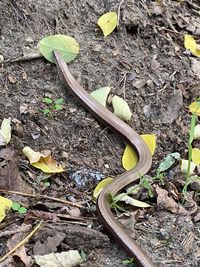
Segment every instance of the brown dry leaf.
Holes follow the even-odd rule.
[[[12,255],[14,256],[18,256],[24,264],[27,267],[32,266],[33,262],[32,258],[31,257],[27,255],[25,246],[23,245],[15,251]],[[14,248],[17,244],[21,242],[24,237],[24,233],[20,232],[14,235],[8,240],[7,245],[9,249],[10,250]]]
[[[6,190],[16,190],[18,179],[17,158],[14,151],[9,148],[5,148],[5,149],[0,150],[0,188]]]
[[[191,212],[188,211],[183,207],[176,203],[174,199],[173,198],[168,196],[168,192],[165,190],[161,188],[157,185],[155,186],[155,190],[157,194],[157,204],[161,209],[165,209],[171,211],[173,213],[183,215],[191,215]],[[192,213],[194,212],[193,210]]]
[[[34,218],[35,220],[35,218],[39,218],[44,220],[53,221],[51,222],[56,222],[60,221],[60,220],[56,214],[49,212],[34,210],[29,210],[27,214],[26,213],[25,221],[27,221]]]

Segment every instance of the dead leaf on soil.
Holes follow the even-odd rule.
[[[0,146],[4,146],[8,144],[10,142],[11,136],[11,120],[9,119],[4,118],[1,125],[0,134]]]
[[[25,246],[22,246],[16,250],[12,255],[14,256],[18,256],[24,264],[27,267],[32,266],[33,262],[32,258],[31,257],[27,255]],[[20,232],[21,233],[17,233],[10,238],[7,243],[8,248],[11,250],[19,243],[23,240],[24,236],[24,234]]]
[[[34,257],[36,261],[37,264],[42,267],[61,267],[59,266],[66,267],[71,267],[75,266],[83,261],[78,251],[76,250],[70,250],[66,252],[57,253],[53,253],[41,256],[39,255],[35,255]]]
[[[161,208],[161,209],[165,209],[171,211],[173,213],[183,215],[191,215],[191,212],[186,210],[185,208],[175,202],[175,201],[172,197],[168,196],[168,192],[165,190],[161,188],[157,185],[155,186],[155,190],[157,194],[157,206]],[[192,213],[194,213],[194,210],[192,210]]]
[[[51,152],[49,151],[44,151],[43,153],[37,152],[36,152],[29,147],[27,146],[23,148],[23,153],[29,160],[31,165],[41,170],[46,173],[59,173],[64,171],[64,170],[51,156]]]
[[[42,211],[36,210],[29,210],[27,214],[26,213],[25,221],[27,221],[34,218],[35,220],[35,218],[39,218],[44,220],[53,221],[51,222],[56,222],[60,221],[60,220],[56,214],[49,212]]]

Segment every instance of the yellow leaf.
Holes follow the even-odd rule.
[[[96,200],[99,195],[104,188],[109,184],[112,183],[113,179],[113,178],[108,177],[104,179],[99,183],[98,184],[95,188],[93,194],[93,198]]]
[[[200,140],[200,124],[197,124],[194,129],[194,140]]]
[[[155,151],[156,145],[156,136],[153,134],[144,134],[140,135],[143,140],[144,140],[148,147],[150,151],[151,155],[153,155]]]
[[[134,150],[130,145],[126,145],[126,147],[123,154],[122,159],[122,167],[123,165],[124,169],[129,170],[133,169],[137,164],[138,162],[138,156],[136,152]]]
[[[192,35],[190,35],[186,34],[184,37],[184,45],[187,50],[188,50],[194,55],[198,57],[200,57],[200,50],[198,45]]]
[[[91,93],[91,96],[95,98],[95,100],[96,100],[105,107],[106,107],[106,103],[108,95],[111,89],[108,85],[107,87],[103,87],[96,90]]]
[[[149,204],[138,200],[131,197],[126,194],[123,193],[118,195],[114,198],[116,199],[117,198],[120,200],[118,201],[122,201],[126,203],[127,204],[138,207],[143,208],[147,208],[152,206],[150,205]]]
[[[9,211],[13,203],[10,199],[5,198],[1,196],[0,197],[0,222],[5,218],[7,210],[8,211]]]
[[[109,12],[107,13],[106,13],[99,18],[97,23],[103,32],[104,36],[108,36],[112,31],[113,33],[113,31],[117,25],[117,13],[115,12]]]
[[[126,101],[123,99],[117,96],[114,96],[112,99],[112,103],[114,110],[114,114],[119,118],[125,121],[129,121],[131,118],[132,114],[130,109]]]
[[[189,111],[194,114],[198,116],[200,116],[200,103],[198,102],[192,102],[189,106]]]
[[[51,156],[49,150],[48,153],[42,153],[33,151],[30,147],[29,148],[28,146],[23,149],[23,154],[28,158],[31,165],[41,170],[46,173],[59,173],[64,171],[64,169],[60,166],[58,164]]]
[[[136,152],[130,145],[126,145],[126,147],[123,154],[122,159],[122,167],[123,165],[124,169],[129,170],[133,169],[137,164],[138,162],[138,156]],[[156,136],[153,134],[148,134],[150,135],[144,134],[140,136],[145,142],[147,145],[150,151],[151,155],[153,155],[155,151],[156,145]]]
[[[197,165],[199,165],[200,163],[200,149],[196,148],[193,148],[192,151],[192,161]]]

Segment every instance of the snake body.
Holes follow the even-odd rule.
[[[62,56],[58,51],[54,51],[54,57],[58,70],[64,81],[66,86],[72,95],[74,95],[88,111],[92,113],[95,118],[116,133],[120,135],[124,141],[133,147],[137,151],[139,159],[137,166],[133,169],[125,172],[116,177],[110,185],[103,189],[97,200],[97,210],[100,218],[103,224],[107,229],[121,244],[131,256],[133,256],[136,262],[137,266],[144,267],[155,267],[154,263],[146,253],[127,233],[119,222],[114,217],[110,208],[108,199],[110,194],[114,196],[125,187],[131,183],[135,182],[150,169],[152,162],[152,158],[148,147],[138,134],[128,125],[99,103],[88,93],[82,87],[74,78],[70,72]]]

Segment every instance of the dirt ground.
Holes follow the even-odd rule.
[[[114,176],[124,171],[121,165],[121,157],[125,146],[122,140],[108,129],[100,124],[69,94],[58,76],[56,67],[43,58],[23,60],[27,55],[31,55],[40,40],[47,35],[64,34],[74,37],[80,45],[80,54],[69,66],[71,71],[81,85],[90,92],[96,89],[110,85],[112,89],[112,95],[117,95],[126,99],[133,113],[130,125],[139,133],[154,133],[157,138],[157,146],[150,175],[153,175],[163,157],[172,152],[180,152],[182,159],[187,157],[188,128],[192,117],[188,111],[188,105],[200,96],[200,61],[184,49],[184,34],[192,34],[200,44],[200,30],[199,1],[178,1],[164,0],[160,1],[134,0],[121,1],[120,13],[118,9],[120,1],[108,0],[83,0],[79,1],[65,0],[0,0],[1,15],[0,20],[0,60],[5,62],[0,65],[0,102],[1,108],[0,121],[9,116],[12,120],[12,138],[8,147],[14,151],[6,172],[1,163],[0,188],[23,192],[41,194],[36,197],[11,194],[1,194],[25,205],[29,214],[22,215],[15,213],[9,214],[0,225],[0,256],[9,251],[9,241],[17,231],[23,236],[30,232],[30,225],[37,225],[40,218],[45,218],[45,224],[25,245],[27,256],[9,257],[0,266],[37,266],[28,256],[34,259],[33,255],[77,249],[85,252],[87,260],[79,266],[101,267],[106,266],[119,267],[128,256],[102,228],[95,211],[95,204],[92,200],[92,192],[101,177]],[[170,212],[157,206],[156,197],[146,200],[154,207],[150,210],[142,211],[138,214],[130,209],[125,216],[124,223],[133,229],[134,238],[150,255],[157,266],[177,267],[200,266],[199,197],[195,198],[196,208],[195,213],[189,212],[185,215]],[[30,166],[22,151],[25,146],[29,146],[36,151],[51,150],[53,157],[66,168],[65,173],[53,175],[49,178],[50,186],[46,186],[43,180],[47,178],[38,170]],[[118,11],[120,16],[119,26],[112,34],[105,38],[96,23],[99,17],[109,11]],[[49,116],[43,114],[44,104],[43,97],[49,97],[53,99],[64,98],[63,108]],[[168,180],[181,193],[181,177],[178,165],[165,174]],[[73,208],[58,202],[42,197],[42,195],[73,201],[83,205],[83,209]],[[7,178],[13,176],[22,180],[20,184],[16,183],[7,184]],[[163,188],[169,191],[170,186],[167,182]],[[194,196],[194,190],[190,189],[190,195]]]

